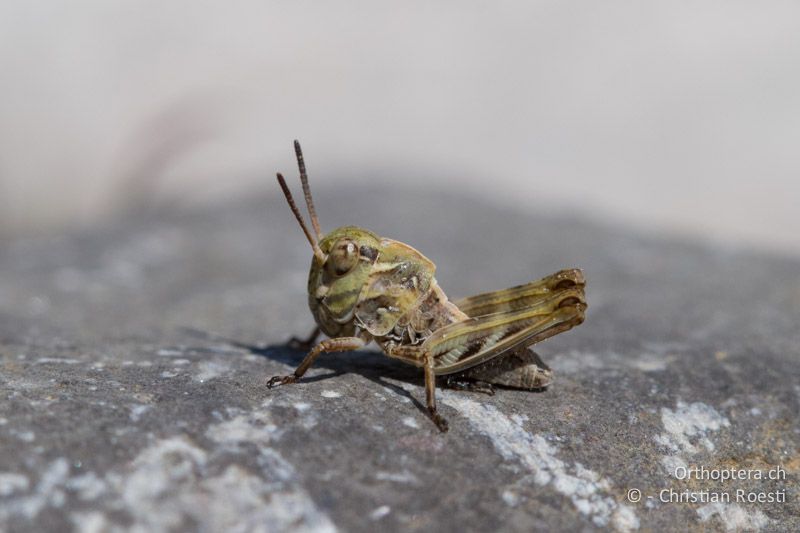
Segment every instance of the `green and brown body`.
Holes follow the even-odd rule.
[[[374,341],[390,356],[424,368],[426,354],[433,356],[435,375],[462,373],[495,359],[501,354],[510,355],[529,345],[579,324],[583,320],[585,305],[583,290],[585,283],[581,270],[565,270],[534,283],[466,298],[457,303],[451,302],[435,280],[435,264],[412,247],[398,241],[382,238],[358,227],[345,227],[333,231],[320,241],[320,249],[329,256],[333,250],[351,248],[354,259],[348,271],[337,273],[333,264],[327,266],[314,257],[309,277],[309,306],[322,332],[331,337],[351,336]],[[539,382],[524,388],[538,388],[544,385]],[[478,376],[475,370],[468,375]]]
[[[583,322],[586,307],[583,274],[579,269],[564,270],[535,282],[504,290],[486,293],[451,302],[435,280],[435,264],[412,247],[398,241],[382,238],[367,230],[353,226],[341,227],[321,236],[308,189],[302,154],[296,142],[295,146],[307,203],[317,235],[316,240],[304,223],[281,176],[279,180],[286,196],[314,251],[308,284],[309,305],[319,328],[306,343],[311,346],[319,331],[331,337],[314,346],[292,375],[272,377],[268,386],[298,381],[320,353],[359,349],[374,340],[388,356],[425,369],[428,408],[433,419],[443,431],[447,422],[436,412],[435,395],[436,375],[445,376],[445,385],[476,390],[491,390],[491,384],[526,389],[538,389],[550,384],[552,373],[528,347]]]

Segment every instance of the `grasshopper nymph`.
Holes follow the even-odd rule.
[[[292,375],[271,377],[268,388],[298,381],[321,353],[357,350],[374,340],[387,355],[424,369],[427,406],[431,418],[441,431],[447,431],[448,423],[437,411],[435,397],[436,376],[444,376],[444,385],[454,388],[493,393],[492,384],[529,390],[545,388],[552,380],[552,372],[528,346],[582,324],[585,315],[584,276],[580,269],[563,270],[537,281],[508,289],[486,293],[451,302],[436,282],[434,263],[409,245],[379,236],[367,230],[353,226],[340,227],[322,236],[310,191],[300,144],[295,140],[294,145],[304,194],[314,233],[306,225],[281,174],[277,178],[291,209],[313,250],[308,286],[308,303],[317,325],[309,339],[295,343],[310,350]],[[330,337],[314,345],[320,331]]]

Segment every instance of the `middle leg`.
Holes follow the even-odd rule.
[[[435,393],[436,383],[436,378],[433,365],[433,359],[430,355],[426,354],[425,359],[425,377],[426,397],[427,407],[431,418],[441,432],[447,432],[449,428],[447,421],[437,412]]]

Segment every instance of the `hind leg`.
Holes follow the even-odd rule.
[[[529,348],[522,348],[514,352],[494,358],[482,364],[455,375],[460,380],[466,380],[478,383],[482,382],[507,387],[528,390],[536,390],[546,388],[552,381],[553,373],[534,351]]]
[[[442,383],[443,387],[455,390],[483,393],[490,395],[494,395],[494,388],[491,383],[485,381],[472,379],[464,377],[461,373],[458,374],[443,376]]]

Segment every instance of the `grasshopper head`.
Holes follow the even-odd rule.
[[[355,307],[370,276],[381,245],[380,238],[370,231],[353,226],[348,226],[335,229],[322,238],[318,245],[325,255],[324,261],[315,255],[312,259],[308,282],[308,292],[309,306],[319,325],[328,335],[335,334],[342,335],[344,331],[351,332]]]
[[[277,175],[279,183],[294,214],[312,248],[313,254],[308,283],[309,306],[323,332],[330,336],[345,336],[354,334],[353,314],[362,289],[366,283],[373,264],[377,258],[382,240],[370,231],[352,226],[338,228],[322,236],[310,191],[303,157],[299,142],[295,141],[295,148],[305,199],[315,234],[311,232],[303,219],[281,174]]]

